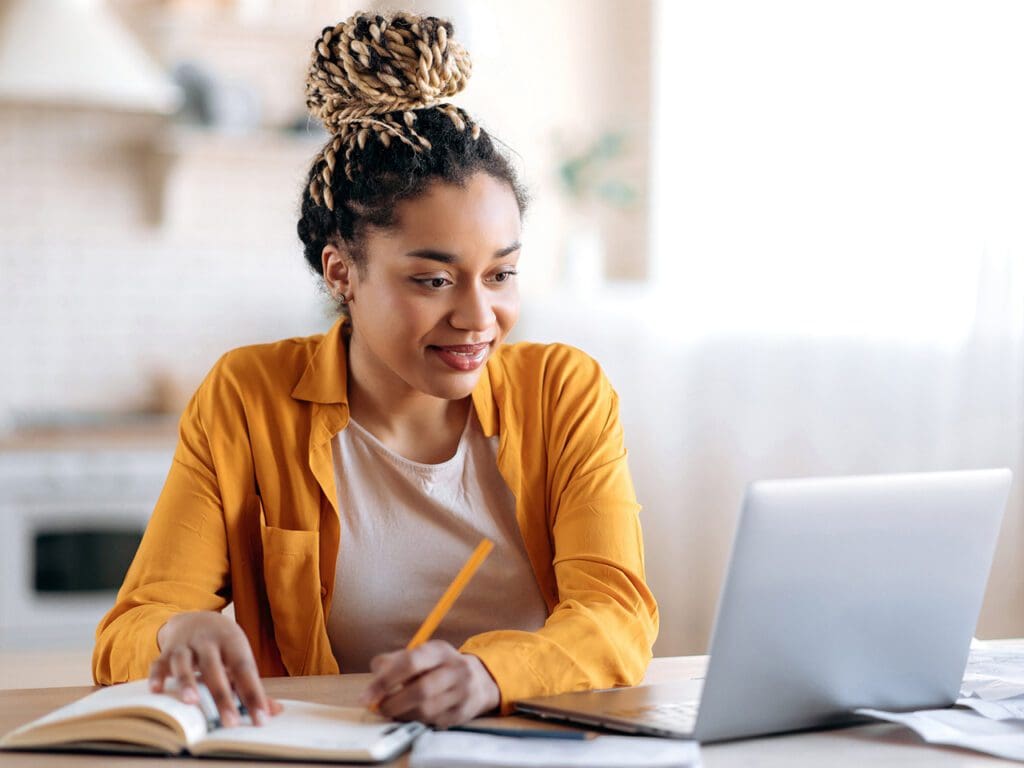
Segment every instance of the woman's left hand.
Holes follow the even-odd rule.
[[[385,717],[402,720],[416,720],[442,728],[463,724],[480,714],[496,708],[500,702],[499,688],[484,665],[476,656],[460,653],[446,641],[432,640],[412,650],[403,650],[376,656],[371,662],[372,681],[360,697],[360,704],[376,708]]]

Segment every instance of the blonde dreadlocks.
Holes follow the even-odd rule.
[[[447,116],[459,132],[469,130],[474,141],[479,138],[480,129],[462,110],[450,104],[435,104],[439,100],[462,91],[472,71],[468,53],[451,38],[451,22],[399,12],[388,17],[357,14],[333,27],[326,27],[315,46],[307,81],[307,108],[335,136],[314,162],[321,168],[308,189],[315,200],[333,210],[331,183],[338,156],[343,154],[345,175],[351,182],[361,170],[355,149],[364,150],[368,140],[377,140],[386,148],[396,139],[416,152],[433,148],[429,140],[416,131],[416,109],[433,107]]]

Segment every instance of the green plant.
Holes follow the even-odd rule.
[[[583,202],[594,199],[619,208],[626,208],[636,201],[637,195],[635,187],[616,173],[617,161],[626,156],[628,148],[625,133],[618,131],[606,131],[598,136],[583,152],[567,156],[557,167],[562,188],[574,202]]]

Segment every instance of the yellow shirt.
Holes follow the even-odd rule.
[[[326,334],[236,349],[221,358],[195,393],[181,419],[178,445],[166,482],[137,553],[112,608],[98,626],[92,673],[98,683],[107,684],[145,677],[158,654],[157,630],[175,613],[222,609],[233,600],[236,619],[250,642],[261,676],[338,674],[326,629],[340,547],[342,547],[330,441],[349,422],[343,319]],[[516,498],[516,518],[535,575],[550,614],[539,631],[496,630],[470,637],[459,650],[479,656],[499,686],[503,713],[518,699],[573,690],[637,684],[647,667],[658,626],[657,605],[645,582],[639,510],[627,465],[616,396],[596,362],[569,346],[522,343],[502,346],[489,359],[471,397],[485,436],[499,435],[498,468]]]

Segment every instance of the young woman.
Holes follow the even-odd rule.
[[[340,316],[328,334],[233,350],[220,359],[186,407],[171,472],[114,607],[98,626],[93,676],[102,685],[149,676],[155,691],[171,676],[193,700],[197,675],[211,688],[226,723],[238,722],[232,688],[259,723],[277,707],[264,693],[259,676],[374,672],[362,701],[388,716],[450,726],[494,709],[507,713],[516,699],[577,689],[636,684],[645,671],[659,624],[656,603],[644,581],[642,538],[614,392],[595,361],[565,345],[503,344],[519,313],[516,277],[524,197],[513,171],[485,131],[462,110],[440,101],[463,88],[471,68],[447,21],[399,13],[389,16],[359,14],[323,32],[315,47],[307,86],[308,106],[333,135],[311,167],[298,228],[307,259],[339,306]],[[495,549],[429,643],[409,652],[402,649],[469,553],[484,535],[497,543]],[[235,619],[219,612],[233,602]]]

